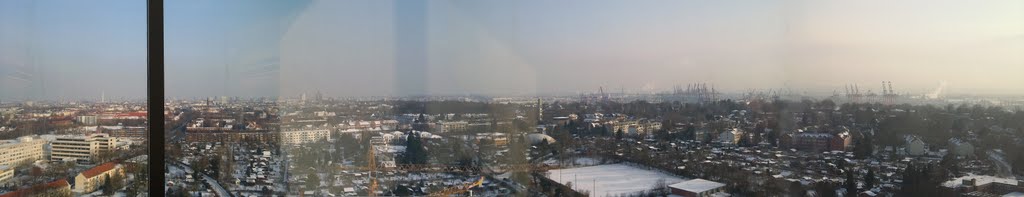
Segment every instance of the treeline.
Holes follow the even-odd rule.
[[[510,115],[521,106],[513,104],[486,103],[482,102],[450,101],[395,101],[395,112],[399,114],[443,114],[454,113],[458,114],[469,113],[481,113],[501,115],[503,114]]]

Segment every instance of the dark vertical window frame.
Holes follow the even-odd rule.
[[[164,196],[165,168],[165,139],[164,132],[165,128],[164,121],[164,100],[165,96],[164,83],[164,49],[163,45],[164,39],[163,19],[164,15],[163,10],[164,5],[163,0],[148,0],[147,6],[147,89],[149,130],[148,134],[149,148],[148,152],[149,176],[149,183],[148,187],[150,196]]]

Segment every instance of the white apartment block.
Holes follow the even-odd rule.
[[[465,121],[453,121],[451,122],[440,122],[441,128],[439,132],[439,133],[454,132],[467,130],[469,123]]]
[[[99,154],[103,151],[113,150],[116,146],[117,138],[111,137],[107,134],[103,133],[95,133],[97,134],[81,135],[71,135],[57,136],[55,140],[51,143],[51,161],[70,161],[87,162],[91,161]]]
[[[46,141],[37,136],[24,136],[16,139],[0,141],[0,166],[7,166],[14,168],[21,165],[28,164],[35,161],[44,159],[44,148]]]
[[[8,181],[13,178],[14,170],[14,169],[9,166],[4,165],[0,165],[0,184],[6,183]]]
[[[282,144],[301,144],[313,142],[330,138],[331,129],[323,128],[305,128],[301,129],[288,129],[284,130],[280,133]]]
[[[82,116],[78,116],[77,118],[77,120],[80,124],[89,125],[96,125],[97,123],[97,116],[91,115],[86,115]]]

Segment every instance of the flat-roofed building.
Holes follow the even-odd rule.
[[[13,178],[14,170],[14,169],[9,166],[5,165],[0,165],[0,184],[4,184],[5,183],[9,180]]]
[[[329,139],[331,131],[326,128],[302,128],[298,129],[286,129],[281,131],[280,138],[283,144],[301,144],[319,141]]]
[[[122,127],[118,126],[118,127],[103,128],[103,132],[110,134],[111,137],[120,138],[143,139],[145,139],[147,135],[147,129],[144,127]]]
[[[82,116],[78,116],[76,119],[78,123],[85,125],[96,125],[97,123],[97,116],[93,115],[84,115]]]
[[[217,131],[186,131],[186,141],[191,142],[225,142],[229,143],[238,142],[257,142],[261,143],[270,142],[278,142],[280,132],[273,132],[265,130],[237,131],[225,130],[221,130]]]
[[[15,168],[22,165],[31,163],[35,161],[44,159],[44,148],[46,141],[37,136],[24,136],[16,139],[0,141],[0,165],[5,165],[11,168]]]
[[[719,196],[723,195],[728,196],[724,193],[726,184],[707,180],[703,179],[692,179],[694,180],[685,181],[678,183],[670,185],[669,186],[672,195],[676,196],[691,197]]]
[[[108,134],[100,133],[84,135],[69,135],[57,136],[55,140],[51,143],[51,161],[66,161],[89,162],[101,153],[105,151],[112,151],[117,145],[117,138],[111,137]]]
[[[438,133],[455,132],[464,131],[468,128],[469,124],[468,122],[464,121],[452,121],[448,122],[442,122],[439,124],[441,127]]]

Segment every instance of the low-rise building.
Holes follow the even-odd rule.
[[[830,140],[830,146],[829,150],[836,151],[845,151],[852,150],[852,143],[853,139],[850,133],[848,132],[839,132],[841,133],[834,134]]]
[[[743,132],[737,128],[733,128],[720,133],[718,136],[717,141],[718,142],[724,145],[737,145],[744,134],[744,132]]]
[[[828,133],[797,132],[799,133],[790,134],[788,140],[790,144],[790,148],[793,148],[798,150],[811,151],[815,152],[820,151],[828,150],[831,146],[830,142],[832,141],[833,135]]]
[[[73,191],[77,193],[89,193],[95,191],[104,185],[108,178],[121,177],[123,178],[124,174],[124,169],[120,164],[113,162],[107,162],[79,173],[75,178],[75,185]]]
[[[43,184],[35,185],[28,188],[18,190],[6,193],[0,194],[0,197],[16,197],[37,196],[41,196],[45,197],[52,196],[73,196],[70,184],[65,178],[58,180]]]
[[[974,155],[975,149],[971,144],[965,141],[961,140],[957,138],[950,138],[949,141],[950,147],[952,151],[952,153],[956,155],[956,156],[960,156],[965,157]]]
[[[508,142],[508,138],[506,134],[504,133],[477,133],[475,137],[475,139],[476,143],[480,143],[478,142],[483,139],[487,139],[492,140],[495,146],[499,148],[504,148],[507,146]]]
[[[672,195],[678,196],[689,197],[699,197],[727,195],[724,193],[726,184],[707,180],[703,179],[692,179],[694,180],[685,181],[678,183],[670,185],[669,186]]]
[[[905,153],[909,155],[916,156],[922,155],[926,153],[928,149],[926,143],[917,136],[915,135],[908,135],[904,137],[905,145],[904,149]]]
[[[942,183],[942,189],[946,190],[947,193],[954,194],[957,196],[1007,196],[1007,194],[1020,193],[1024,193],[1024,180],[1020,180],[982,175],[969,175],[967,176],[959,177]]]

